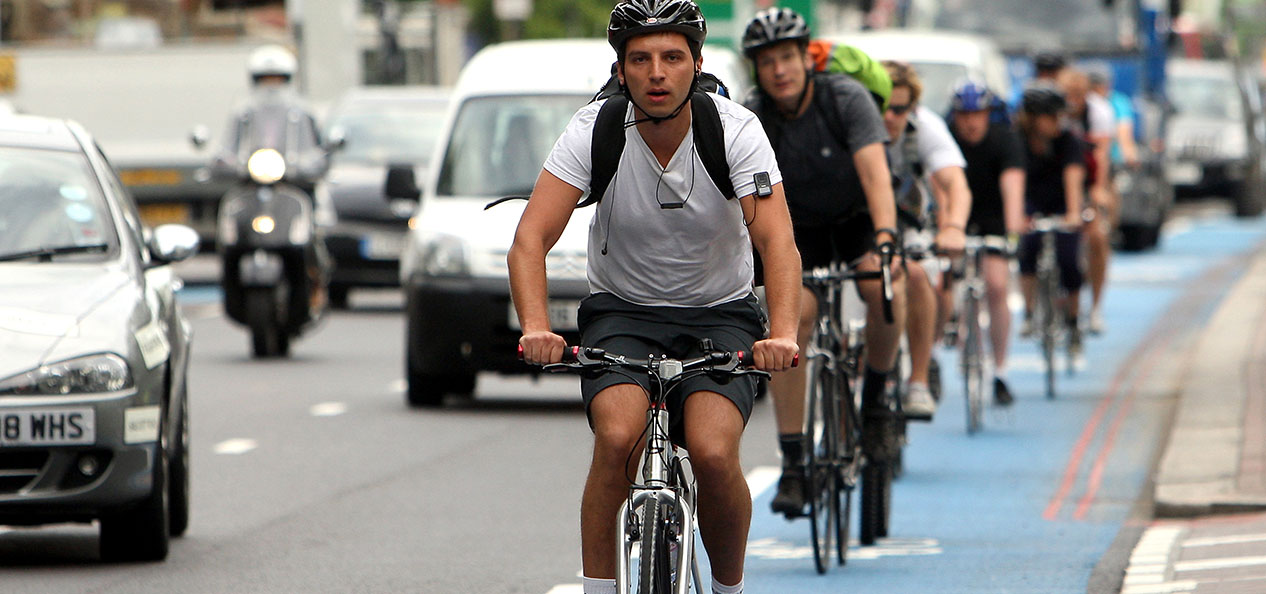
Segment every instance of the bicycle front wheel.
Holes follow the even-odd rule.
[[[836,376],[828,370],[823,359],[815,359],[810,369],[808,392],[808,425],[810,437],[810,446],[806,467],[808,482],[806,486],[809,501],[811,537],[815,567],[818,573],[824,574],[829,566],[832,532],[835,522],[833,516],[839,506],[833,505],[836,491],[835,471],[838,455],[838,434],[839,420],[834,393]]]
[[[662,502],[657,493],[643,504],[640,531],[639,577],[637,594],[669,594],[671,590],[671,583],[668,534],[666,516],[668,502]]]

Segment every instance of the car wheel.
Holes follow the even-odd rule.
[[[189,493],[189,453],[188,449],[189,437],[189,413],[187,395],[185,395],[177,430],[172,447],[168,485],[169,491],[169,535],[176,537],[182,536],[188,528],[190,506]]]
[[[168,556],[170,533],[170,500],[167,485],[169,458],[166,440],[161,430],[157,457],[152,470],[152,492],[136,507],[103,515],[100,519],[100,538],[99,543],[100,555],[103,560],[112,562],[127,561],[161,561]]]
[[[1261,166],[1257,165],[1250,170],[1249,174],[1237,189],[1234,199],[1235,215],[1241,218],[1255,217],[1260,215],[1266,205],[1266,188],[1262,188],[1263,180],[1263,172]]]
[[[444,397],[449,394],[468,396],[472,394],[475,387],[476,379],[474,375],[443,375],[416,373],[409,373],[406,397],[409,404],[416,407],[437,407],[442,405]]]

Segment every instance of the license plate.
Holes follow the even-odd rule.
[[[190,207],[185,204],[143,204],[138,207],[142,222],[151,227],[169,223],[186,224],[190,221]]]
[[[126,186],[170,186],[182,184],[183,178],[181,171],[172,169],[132,169],[119,171],[120,179]]]
[[[59,445],[90,445],[95,443],[95,412],[93,408],[87,407],[76,408],[57,407],[53,408],[39,408],[5,409],[0,412],[0,447]]]
[[[1201,180],[1202,174],[1201,165],[1194,163],[1181,162],[1179,163],[1170,163],[1166,169],[1166,178],[1171,184],[1186,185],[1196,184]]]
[[[399,259],[405,246],[406,238],[405,234],[381,234],[375,233],[361,238],[361,253],[366,259],[389,260]]]
[[[551,327],[554,331],[574,331],[578,329],[577,317],[579,304],[579,300],[557,300],[551,299],[548,304]],[[508,316],[509,326],[513,329],[517,330],[521,329],[519,320],[513,304],[511,303]]]

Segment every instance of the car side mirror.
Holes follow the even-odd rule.
[[[210,136],[210,132],[206,125],[196,125],[192,130],[189,138],[193,146],[197,149],[202,149],[209,142]]]
[[[324,148],[329,154],[340,150],[345,147],[347,142],[345,130],[341,127],[334,127],[330,132],[326,140]]]
[[[387,198],[392,199],[402,199],[415,201],[419,200],[421,192],[416,183],[414,168],[411,164],[393,164],[388,169],[384,191]]]
[[[198,233],[188,226],[175,224],[163,224],[154,229],[148,240],[148,246],[153,257],[161,263],[172,263],[187,260],[198,252],[200,241]]]

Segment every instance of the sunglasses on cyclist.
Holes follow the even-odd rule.
[[[889,104],[888,110],[895,115],[899,116],[904,114],[912,108],[912,104]]]

